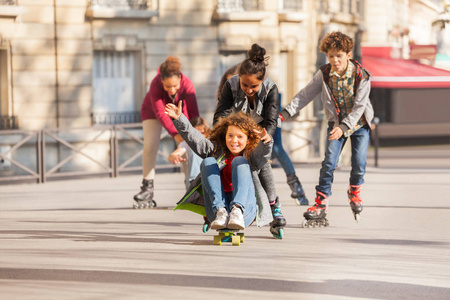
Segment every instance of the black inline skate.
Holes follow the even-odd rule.
[[[153,199],[154,189],[154,185],[153,180],[149,180],[143,179],[142,183],[141,190],[139,193],[134,196],[134,202],[133,206],[135,209],[148,208],[152,208],[156,207],[156,203]]]
[[[317,191],[315,200],[316,204],[308,209],[303,215],[305,219],[302,224],[303,227],[306,228],[324,227],[329,226],[328,220],[326,218],[328,203],[327,197],[322,193]]]
[[[279,202],[279,200],[277,196],[276,200],[270,203],[271,208],[274,219],[270,224],[270,231],[275,238],[282,239],[284,236],[284,228],[286,225],[286,221],[284,217],[281,212],[281,205]]]
[[[296,200],[295,201],[297,205],[309,205],[309,202],[306,196],[301,184],[298,178],[295,174],[290,174],[292,175],[287,176],[287,182],[292,192],[291,197]]]
[[[360,216],[361,211],[362,213],[363,208],[362,204],[363,202],[359,195],[360,195],[361,189],[361,185],[357,186],[353,185],[350,185],[348,190],[347,192],[350,206],[354,215],[355,221],[359,222],[361,218]]]

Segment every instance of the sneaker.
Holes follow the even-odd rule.
[[[231,211],[228,224],[228,228],[231,229],[236,229],[241,230],[245,229],[245,225],[243,215],[241,208],[235,205]]]
[[[216,213],[216,217],[214,221],[211,224],[211,229],[218,230],[216,229],[220,229],[227,228],[228,220],[228,215],[227,210],[223,207],[219,209],[218,209]]]

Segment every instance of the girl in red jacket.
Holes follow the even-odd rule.
[[[138,208],[156,206],[156,202],[153,200],[155,171],[156,160],[160,142],[160,138],[162,127],[174,138],[177,144],[183,140],[175,128],[169,116],[166,115],[164,108],[166,104],[171,103],[178,105],[179,101],[183,101],[183,114],[189,119],[199,116],[195,90],[193,85],[189,78],[181,73],[179,59],[173,56],[169,56],[160,66],[158,74],[152,81],[149,91],[146,95],[141,108],[141,116],[143,123],[144,142],[143,157],[143,180],[140,192],[134,196],[135,203],[133,207]]]

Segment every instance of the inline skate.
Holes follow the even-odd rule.
[[[354,215],[355,221],[359,222],[361,218],[360,216],[361,211],[362,213],[363,208],[362,204],[363,202],[359,195],[360,195],[361,189],[361,185],[357,186],[353,185],[350,185],[348,190],[347,192],[350,206]]]
[[[142,183],[141,190],[139,193],[134,196],[134,201],[133,208],[137,209],[146,208],[152,208],[156,207],[156,203],[153,199],[154,189],[154,185],[153,180],[149,180],[143,179]]]
[[[324,227],[329,226],[328,220],[326,218],[328,204],[328,200],[326,196],[322,193],[317,191],[315,200],[316,204],[308,209],[303,215],[305,219],[302,224],[303,227],[306,228]]]
[[[295,201],[297,205],[309,205],[309,202],[307,198],[300,182],[298,178],[295,174],[293,174],[287,176],[287,182],[291,190],[292,191],[291,196]]]
[[[275,238],[282,239],[284,236],[284,228],[286,225],[286,220],[282,214],[281,211],[281,205],[279,201],[278,196],[274,201],[270,203],[271,208],[273,217],[274,219],[270,224],[270,231]]]

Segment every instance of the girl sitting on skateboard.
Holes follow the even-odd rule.
[[[221,118],[208,135],[204,137],[201,133],[194,129],[188,120],[182,113],[182,103],[180,102],[178,107],[170,103],[165,106],[165,112],[173,119],[173,123],[178,132],[196,154],[203,158],[200,175],[203,189],[206,216],[210,220],[212,229],[243,229],[247,227],[256,219],[258,227],[270,223],[273,219],[267,196],[259,181],[258,174],[261,169],[270,159],[273,141],[271,136],[246,114],[241,112],[233,113],[227,117]]]

